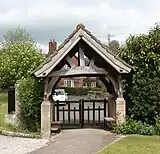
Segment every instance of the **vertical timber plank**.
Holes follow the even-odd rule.
[[[76,108],[74,106],[74,124],[76,124]]]
[[[98,108],[98,122],[100,125],[100,105]]]
[[[89,107],[89,105],[87,109],[88,113],[88,125],[90,122],[90,114],[89,111],[90,113]]]
[[[95,99],[93,102],[93,124],[95,124]]]
[[[68,122],[70,125],[70,102],[68,102]]]
[[[65,122],[65,111],[63,106],[63,125]]]

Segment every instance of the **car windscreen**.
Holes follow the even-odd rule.
[[[61,91],[53,93],[56,95],[64,95],[65,93]]]

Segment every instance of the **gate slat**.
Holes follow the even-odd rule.
[[[74,106],[74,125],[76,122],[76,108]]]
[[[106,117],[106,105],[107,101],[108,100],[104,99],[104,117]]]
[[[101,123],[103,123],[101,116],[104,114],[104,117],[106,117],[107,111],[106,113],[107,108],[106,108],[107,103],[108,103],[106,99],[100,100],[92,100],[92,103],[91,100],[84,100],[82,99],[78,101],[67,101],[67,103],[63,103],[60,101],[56,101],[55,103],[57,114],[56,112],[57,117],[56,119],[57,121],[62,120],[64,126],[65,124],[68,128],[68,124],[71,125],[75,125],[79,124],[80,127],[83,127],[85,122],[85,125],[90,125],[90,124],[94,126],[95,124],[101,126]],[[78,116],[75,114],[79,114]],[[102,113],[103,111],[104,113]],[[93,118],[93,122],[92,120]]]
[[[93,102],[93,124],[95,124],[95,99]]]
[[[63,106],[63,125],[65,122],[65,111]]]
[[[100,125],[100,105],[98,108],[98,122]]]
[[[68,102],[68,122],[70,125],[70,102]]]
[[[88,123],[90,123],[90,112],[89,114],[90,110],[88,105]]]
[[[79,101],[79,123],[81,127],[81,101]]]
[[[82,116],[81,114],[82,118],[81,125],[82,123],[81,127],[85,126],[84,125],[84,100],[83,99],[81,100],[82,106],[81,111],[82,109]]]

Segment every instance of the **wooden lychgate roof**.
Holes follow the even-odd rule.
[[[64,41],[52,55],[46,59],[44,63],[43,63],[34,71],[34,75],[37,77],[46,77],[63,59],[80,40],[82,40],[87,44],[99,55],[108,63],[119,73],[122,74],[129,73],[131,70],[131,66],[121,59],[116,55],[105,45],[101,43],[101,41],[96,38],[90,31],[86,29],[84,25],[80,24],[76,26],[76,28]]]

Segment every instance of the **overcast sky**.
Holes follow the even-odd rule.
[[[10,28],[14,28],[18,26],[25,27],[29,33],[33,36],[36,41],[41,44],[45,51],[49,40],[56,38],[57,42],[61,42],[70,34],[77,24],[82,23],[90,30],[100,39],[105,42],[108,32],[114,35],[113,39],[117,39],[120,41],[124,41],[126,37],[130,34],[141,33],[145,32],[157,22],[160,22],[160,0],[77,0],[14,0],[0,0],[0,37],[2,37],[5,31],[6,31]]]

